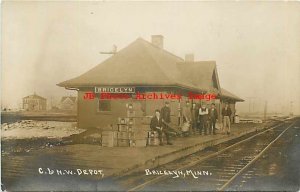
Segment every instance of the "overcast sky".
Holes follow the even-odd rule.
[[[88,2],[2,2],[2,106],[9,107],[17,107],[23,97],[35,92],[40,95],[49,98],[56,98],[65,95],[77,93],[68,91],[55,85],[60,82],[77,76],[95,66],[108,57],[98,52],[111,50],[114,43],[120,50],[139,37],[150,41],[150,36],[154,34],[160,34],[164,36],[165,49],[183,58],[186,53],[195,53],[195,60],[215,60],[217,64],[220,82],[221,86],[247,100],[251,97],[255,97],[256,102],[268,100],[269,110],[288,109],[291,101],[295,102],[292,107],[300,113],[300,4],[296,2],[226,2],[220,3],[210,2]],[[248,103],[238,104],[241,111],[248,110]]]

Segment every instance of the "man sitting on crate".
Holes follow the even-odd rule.
[[[163,125],[162,119],[160,114],[160,110],[156,109],[158,110],[155,110],[155,115],[151,120],[150,127],[152,131],[157,131],[159,133],[160,145],[163,145],[162,136],[163,132],[166,136],[167,143],[168,145],[172,145],[172,144],[169,140],[169,134],[167,130]]]

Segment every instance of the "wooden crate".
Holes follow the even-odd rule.
[[[127,118],[125,118],[119,117],[118,120],[118,124],[127,124]]]
[[[140,127],[138,127],[134,125],[127,125],[127,128],[128,132],[135,132],[140,129],[138,128]]]
[[[138,147],[146,147],[147,143],[147,139],[135,139],[134,142],[135,145],[133,146]]]
[[[158,138],[159,136],[158,132],[156,131],[148,131],[148,138]]]
[[[129,139],[118,139],[118,146],[121,147],[129,147],[130,141]]]
[[[135,111],[132,111],[128,110],[127,113],[127,117],[135,117],[136,115],[135,116]]]
[[[127,132],[128,130],[128,125],[118,124],[118,131],[121,132]]]
[[[134,138],[134,133],[132,132],[126,132],[122,131],[124,132],[118,132],[117,134],[117,138],[120,139],[130,139]]]
[[[117,132],[115,131],[102,131],[101,135],[103,136],[101,137],[106,136],[107,136],[115,138],[117,137]]]
[[[120,139],[128,139],[128,132],[126,131],[127,132],[121,131],[123,132],[118,132],[117,134],[117,138]]]
[[[160,144],[160,142],[159,138],[148,138],[147,141],[147,145],[152,146],[156,146]]]
[[[135,118],[127,118],[127,124],[130,125],[135,125]]]
[[[102,140],[101,145],[105,147],[112,147],[117,146],[117,132],[113,131],[103,131],[102,134]]]

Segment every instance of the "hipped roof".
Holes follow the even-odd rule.
[[[209,83],[206,81],[211,81],[212,76],[212,72],[216,67],[215,62],[196,62],[193,64],[189,63],[185,63],[183,59],[163,49],[161,49],[146,41],[139,37],[138,39],[100,64],[83,74],[75,78],[59,83],[58,86],[70,88],[75,88],[97,86],[113,85],[158,86],[174,86],[181,87],[198,91],[209,91]],[[196,77],[198,74],[193,74],[193,79],[188,73],[188,68],[197,68],[198,73],[201,73],[201,78]],[[202,82],[200,78],[207,80]]]
[[[221,98],[223,98],[227,99],[225,98],[229,99],[242,102],[243,100],[244,102],[244,100],[230,92],[225,89],[221,88]]]
[[[76,102],[76,97],[74,96],[64,96],[61,98],[61,102],[63,102],[67,99],[69,99],[73,102]]]
[[[220,86],[216,69],[216,62],[214,61],[196,61],[194,62],[181,62],[177,63],[177,68],[181,71],[180,75],[189,82],[196,86],[196,87],[200,87],[210,93],[215,93],[215,94],[219,93],[220,87]],[[217,88],[213,87],[213,74],[215,74],[216,79]]]
[[[35,94],[31,94],[33,95],[30,95],[22,98],[25,99],[29,98],[40,99],[45,100],[47,99],[43,97]]]
[[[186,62],[181,58],[163,49],[159,48],[147,41],[141,38],[139,38],[109,58],[85,73],[75,78],[59,83],[58,86],[69,88],[76,88],[100,86],[152,86],[165,87],[170,86],[179,87],[199,92],[207,92],[217,94],[222,94],[224,97],[239,101],[244,101],[236,96],[225,90],[221,92],[215,61],[204,61]],[[213,74],[215,74],[217,87],[215,89],[212,82]]]

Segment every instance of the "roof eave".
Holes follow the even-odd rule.
[[[63,82],[58,84],[57,85],[57,86],[66,88],[67,89],[73,90],[77,90],[81,88],[85,88],[99,86],[129,86],[146,87],[176,87],[181,88],[198,92],[207,92],[209,91],[203,88],[199,88],[183,85],[179,83],[171,84],[164,84],[166,85],[161,84],[157,85],[153,84],[128,84],[130,83],[122,84],[101,84],[80,84],[82,85],[76,84],[71,85],[71,84],[68,85]]]
[[[243,102],[246,101],[240,98],[235,98],[227,96],[221,95],[221,99],[227,99],[232,100],[236,102]]]

